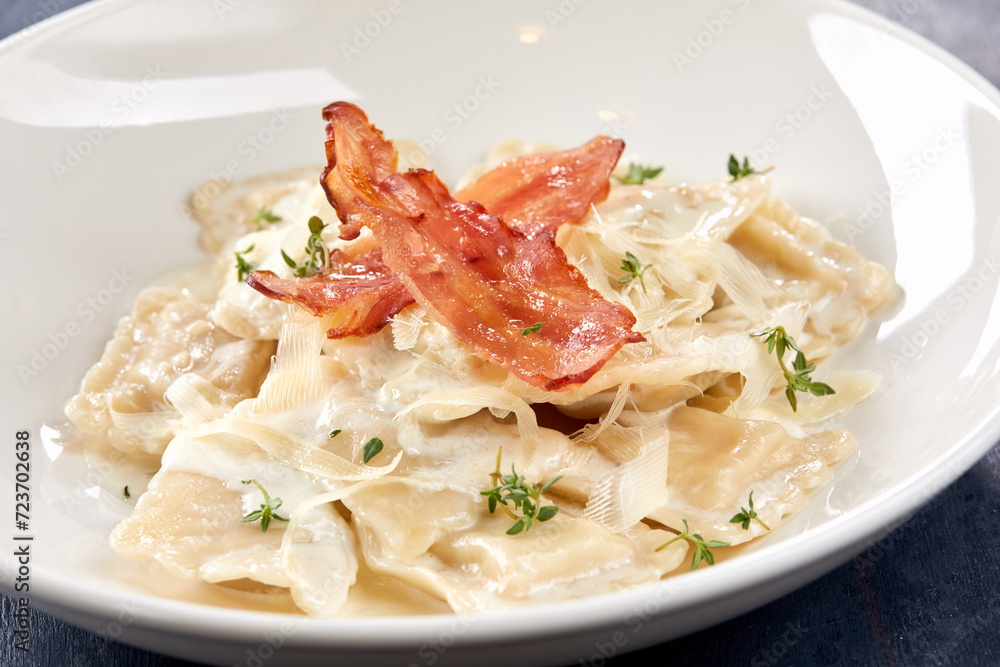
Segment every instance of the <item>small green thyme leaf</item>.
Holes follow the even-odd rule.
[[[655,177],[663,171],[663,167],[644,166],[637,163],[630,163],[625,177],[620,177],[619,180],[625,184],[642,185],[645,181]]]
[[[264,497],[265,502],[260,505],[261,509],[253,511],[242,518],[241,522],[250,522],[259,520],[261,523],[261,528],[262,532],[266,532],[272,519],[283,521],[288,521],[288,519],[277,514],[273,511],[282,505],[282,501],[279,497],[271,498],[261,484],[254,479],[240,481],[244,484],[253,484],[260,490]]]
[[[322,231],[327,225],[317,216],[311,216],[308,222],[308,227],[312,235],[319,235]]]
[[[526,337],[531,334],[537,332],[541,330],[543,326],[543,322],[538,322],[533,325],[524,329],[522,332],[522,336]]]
[[[656,551],[660,551],[676,541],[683,539],[689,541],[695,548],[695,552],[692,557],[691,570],[696,569],[703,559],[709,566],[714,565],[714,555],[709,549],[728,547],[730,543],[716,540],[707,541],[699,534],[690,534],[690,530],[686,520],[682,520],[684,527],[684,531],[672,539],[657,548]]]
[[[554,517],[558,512],[559,508],[556,506],[549,505],[551,506],[545,506],[540,509],[537,518],[538,521],[542,522],[547,521]]]
[[[384,444],[379,438],[372,438],[366,442],[363,449],[363,460],[366,464],[379,453],[382,451]]]
[[[794,412],[797,412],[797,401],[796,392],[810,393],[816,396],[824,396],[836,394],[834,389],[825,383],[813,381],[810,374],[815,370],[815,365],[807,362],[806,358],[793,339],[781,325],[750,334],[751,337],[762,338],[765,342],[768,354],[775,353],[787,383],[785,394]],[[784,360],[784,355],[787,349],[795,350],[796,354],[790,370]]]
[[[130,499],[131,495],[129,489],[127,485],[125,485],[123,491],[123,496],[125,500],[126,500]]]
[[[330,432],[329,437],[333,438],[340,434],[343,431],[340,429],[335,429]]]

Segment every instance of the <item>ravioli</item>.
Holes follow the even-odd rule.
[[[487,513],[478,494],[430,488],[395,480],[370,487],[344,501],[351,511],[370,568],[393,575],[447,601],[456,612],[471,612],[580,598],[585,595],[619,590],[655,581],[679,565],[688,548],[681,541],[660,552],[655,549],[674,535],[639,524],[630,533],[618,534],[596,522],[563,514],[545,525],[545,530],[531,530],[518,540],[506,534],[509,522]]]
[[[328,120],[348,114],[329,129],[327,171],[302,171],[248,181],[214,193],[208,183],[192,199],[218,293],[205,302],[182,290],[155,288],[143,293],[66,409],[74,424],[91,438],[94,460],[113,447],[138,469],[155,466],[153,479],[130,484],[141,496],[111,535],[111,546],[124,558],[156,561],[173,576],[225,586],[277,589],[303,613],[321,617],[486,612],[589,597],[654,583],[698,565],[690,535],[734,546],[785,528],[784,524],[858,447],[851,434],[831,426],[833,419],[879,390],[878,374],[826,358],[850,340],[899,292],[889,272],[780,200],[763,174],[692,185],[671,183],[664,173],[637,185],[628,181],[620,141],[600,137],[566,152],[506,141],[468,175],[454,195],[433,173],[397,163],[398,151],[353,104],[328,107]],[[782,368],[755,332],[782,326],[816,367],[803,371],[837,390],[829,396],[800,395],[793,410]],[[262,488],[277,506],[267,527],[253,513],[265,503]],[[752,498],[758,521],[732,522]],[[526,499],[545,510],[525,529]],[[490,507],[487,497],[514,491],[507,506]],[[504,319],[511,303],[527,315]],[[319,257],[322,271],[301,269]],[[133,468],[122,464],[115,485]],[[546,346],[559,336],[574,344]]]
[[[137,300],[130,315],[121,320],[101,359],[84,378],[80,391],[66,406],[67,417],[84,433],[106,438],[116,449],[161,454],[174,433],[172,422],[180,417],[165,398],[167,388],[182,375],[193,375],[207,381],[215,390],[213,400],[221,408],[228,409],[241,400],[255,395],[265,375],[274,347],[273,343],[236,338],[214,323],[211,317],[212,306],[178,290],[151,288],[144,291]]]
[[[808,492],[818,487],[829,478],[832,466],[853,452],[856,443],[850,434],[842,430],[829,430],[794,438],[780,425],[772,421],[745,420],[719,414],[699,408],[680,406],[670,412],[667,423],[670,434],[670,464],[665,502],[649,514],[650,518],[675,529],[683,529],[682,518],[708,540],[716,539],[736,545],[768,532],[758,522],[745,529],[729,520],[748,504],[749,494],[754,493],[755,510],[764,524],[773,531],[783,518],[804,505]]]

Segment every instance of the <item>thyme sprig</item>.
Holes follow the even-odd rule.
[[[731,182],[735,182],[745,177],[755,174],[766,174],[773,170],[772,166],[759,172],[749,164],[749,157],[744,157],[742,164],[739,161],[733,154],[730,154],[728,165],[728,171],[731,177]]]
[[[751,491],[749,497],[749,509],[745,508],[741,506],[741,512],[735,515],[730,521],[730,523],[742,525],[743,530],[748,530],[751,521],[755,521],[766,530],[771,530],[760,518],[754,508],[753,499],[753,491]]]
[[[806,358],[793,339],[781,325],[750,334],[751,337],[763,338],[766,343],[768,354],[775,353],[787,383],[785,394],[794,412],[797,412],[797,400],[795,392],[811,393],[816,396],[825,396],[835,394],[835,390],[825,383],[813,381],[810,374],[815,370],[815,364],[808,363]],[[795,350],[796,354],[790,370],[786,364],[783,357],[787,349]]]
[[[250,479],[240,481],[244,484],[253,484],[260,490],[264,497],[265,502],[260,505],[260,509],[251,512],[242,518],[241,522],[250,522],[260,520],[260,524],[262,532],[266,532],[272,519],[286,522],[290,519],[281,516],[273,511],[282,505],[282,500],[276,497],[272,499],[262,485],[254,479]]]
[[[541,497],[562,475],[554,477],[540,487],[532,483],[528,483],[523,476],[517,473],[514,464],[511,465],[511,474],[505,476],[501,471],[502,446],[497,451],[496,469],[489,475],[493,487],[480,494],[486,496],[490,513],[494,514],[499,505],[511,519],[516,521],[506,532],[510,535],[516,535],[530,529],[534,521],[543,522],[550,520],[558,513],[559,509],[556,505],[540,506]],[[508,501],[513,505],[513,509],[508,505]]]
[[[254,218],[252,218],[250,222],[256,225],[259,230],[265,225],[263,223],[273,224],[282,220],[280,216],[276,215],[269,209],[263,206],[258,211]]]
[[[293,271],[295,277],[303,278],[321,274],[330,267],[330,252],[323,241],[321,235],[322,231],[327,225],[317,216],[312,216],[308,222],[308,228],[311,233],[305,248],[307,257],[301,265],[294,260],[283,250],[280,251],[284,261]]]
[[[259,263],[255,261],[247,261],[244,256],[255,248],[255,244],[251,244],[249,247],[242,251],[235,251],[236,262],[235,266],[238,272],[238,281],[243,282],[249,273],[259,267]]]
[[[642,185],[648,180],[657,176],[663,171],[663,167],[644,166],[637,163],[630,163],[628,169],[626,176],[622,177],[618,177],[622,183],[634,185]]]
[[[656,551],[660,551],[673,543],[683,539],[689,541],[695,548],[690,568],[692,570],[696,569],[703,559],[709,566],[714,565],[714,555],[709,549],[728,547],[730,543],[716,540],[707,541],[698,533],[691,534],[688,524],[686,520],[682,520],[684,527],[684,531],[672,539],[657,548]]]
[[[644,272],[653,266],[650,264],[642,265],[635,255],[627,251],[625,257],[621,263],[620,269],[625,271],[625,275],[621,276],[617,281],[621,284],[627,284],[638,278],[645,294],[646,290],[643,279]]]
[[[543,326],[543,322],[538,322],[522,330],[522,336],[526,337],[533,333],[536,333],[541,330]]]

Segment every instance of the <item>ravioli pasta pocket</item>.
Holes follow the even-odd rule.
[[[553,152],[516,142],[500,144],[452,195],[425,170],[408,171],[405,156],[349,104],[328,106],[328,168],[264,177],[225,188],[206,183],[191,200],[211,266],[193,283],[145,289],[66,409],[94,458],[116,450],[152,477],[125,476],[134,509],[111,534],[111,546],[124,558],[154,560],[176,577],[263,591],[315,616],[476,612],[584,597],[646,584],[689,568],[696,549],[680,532],[736,546],[777,528],[856,446],[851,435],[822,425],[873,393],[880,379],[872,371],[827,369],[821,364],[895,294],[890,274],[772,195],[769,178],[756,173],[692,186],[670,184],[663,175],[635,179],[618,159],[624,144],[602,137],[575,150]],[[556,479],[537,502],[559,511],[513,536],[503,507],[492,513],[485,492],[495,485],[499,449],[503,476],[515,470],[529,486]],[[833,395],[800,394],[793,412],[781,364],[757,333],[779,325],[792,337]],[[758,521],[733,522],[751,496]]]

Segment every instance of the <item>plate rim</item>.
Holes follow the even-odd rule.
[[[124,593],[149,608],[181,612],[164,627],[164,617],[140,615],[120,638],[127,642],[136,630],[169,631],[208,638],[245,639],[256,641],[278,621],[289,622],[298,627],[286,640],[290,646],[370,648],[372,639],[358,630],[391,628],[391,635],[378,637],[379,643],[394,648],[412,648],[449,625],[458,615],[322,618],[220,607],[169,599],[142,592],[126,592],[122,589],[94,590],[94,583],[80,583],[54,569],[38,567],[33,569],[32,604],[76,625],[75,614],[88,614],[100,623],[116,617],[119,611],[115,604]],[[794,549],[793,557],[770,575],[761,574],[770,551],[766,548],[717,565],[710,574],[706,569],[684,574],[684,579],[693,582],[682,587],[681,604],[670,605],[668,612],[677,613],[700,606],[706,597],[694,599],[690,590],[695,582],[707,589],[719,588],[729,596],[763,588],[792,573],[810,570],[825,560],[844,561],[868,547],[972,468],[1000,439],[1000,406],[996,406],[959,440],[923,468],[920,474],[910,477],[871,500],[824,524],[822,530],[810,529],[781,543]],[[491,626],[475,622],[462,637],[462,643],[487,644],[505,639],[576,634],[582,630],[607,628],[620,622],[621,614],[673,580],[669,579],[630,590],[567,602],[545,604],[523,610],[474,615],[501,621]],[[952,53],[905,27],[846,0],[781,0],[776,10],[787,15],[791,5],[804,14],[825,10],[870,26],[894,25],[897,29],[894,35],[932,57],[984,95],[996,112],[1000,114],[1000,91],[981,74]],[[145,4],[148,0],[93,0],[48,17],[0,40],[0,58],[9,57],[25,33],[48,33],[74,21],[100,20],[100,14]],[[539,618],[559,613],[565,606],[574,608],[574,625],[557,628],[536,625]],[[720,576],[736,569],[734,562],[759,573],[736,586],[726,582],[732,577]],[[929,496],[920,493],[915,482],[927,482],[937,490]],[[75,604],[67,607],[62,599],[67,591],[75,591]],[[824,565],[809,577],[815,579],[833,568]],[[5,594],[16,596],[6,577],[2,581]],[[13,561],[4,553],[5,566]]]

